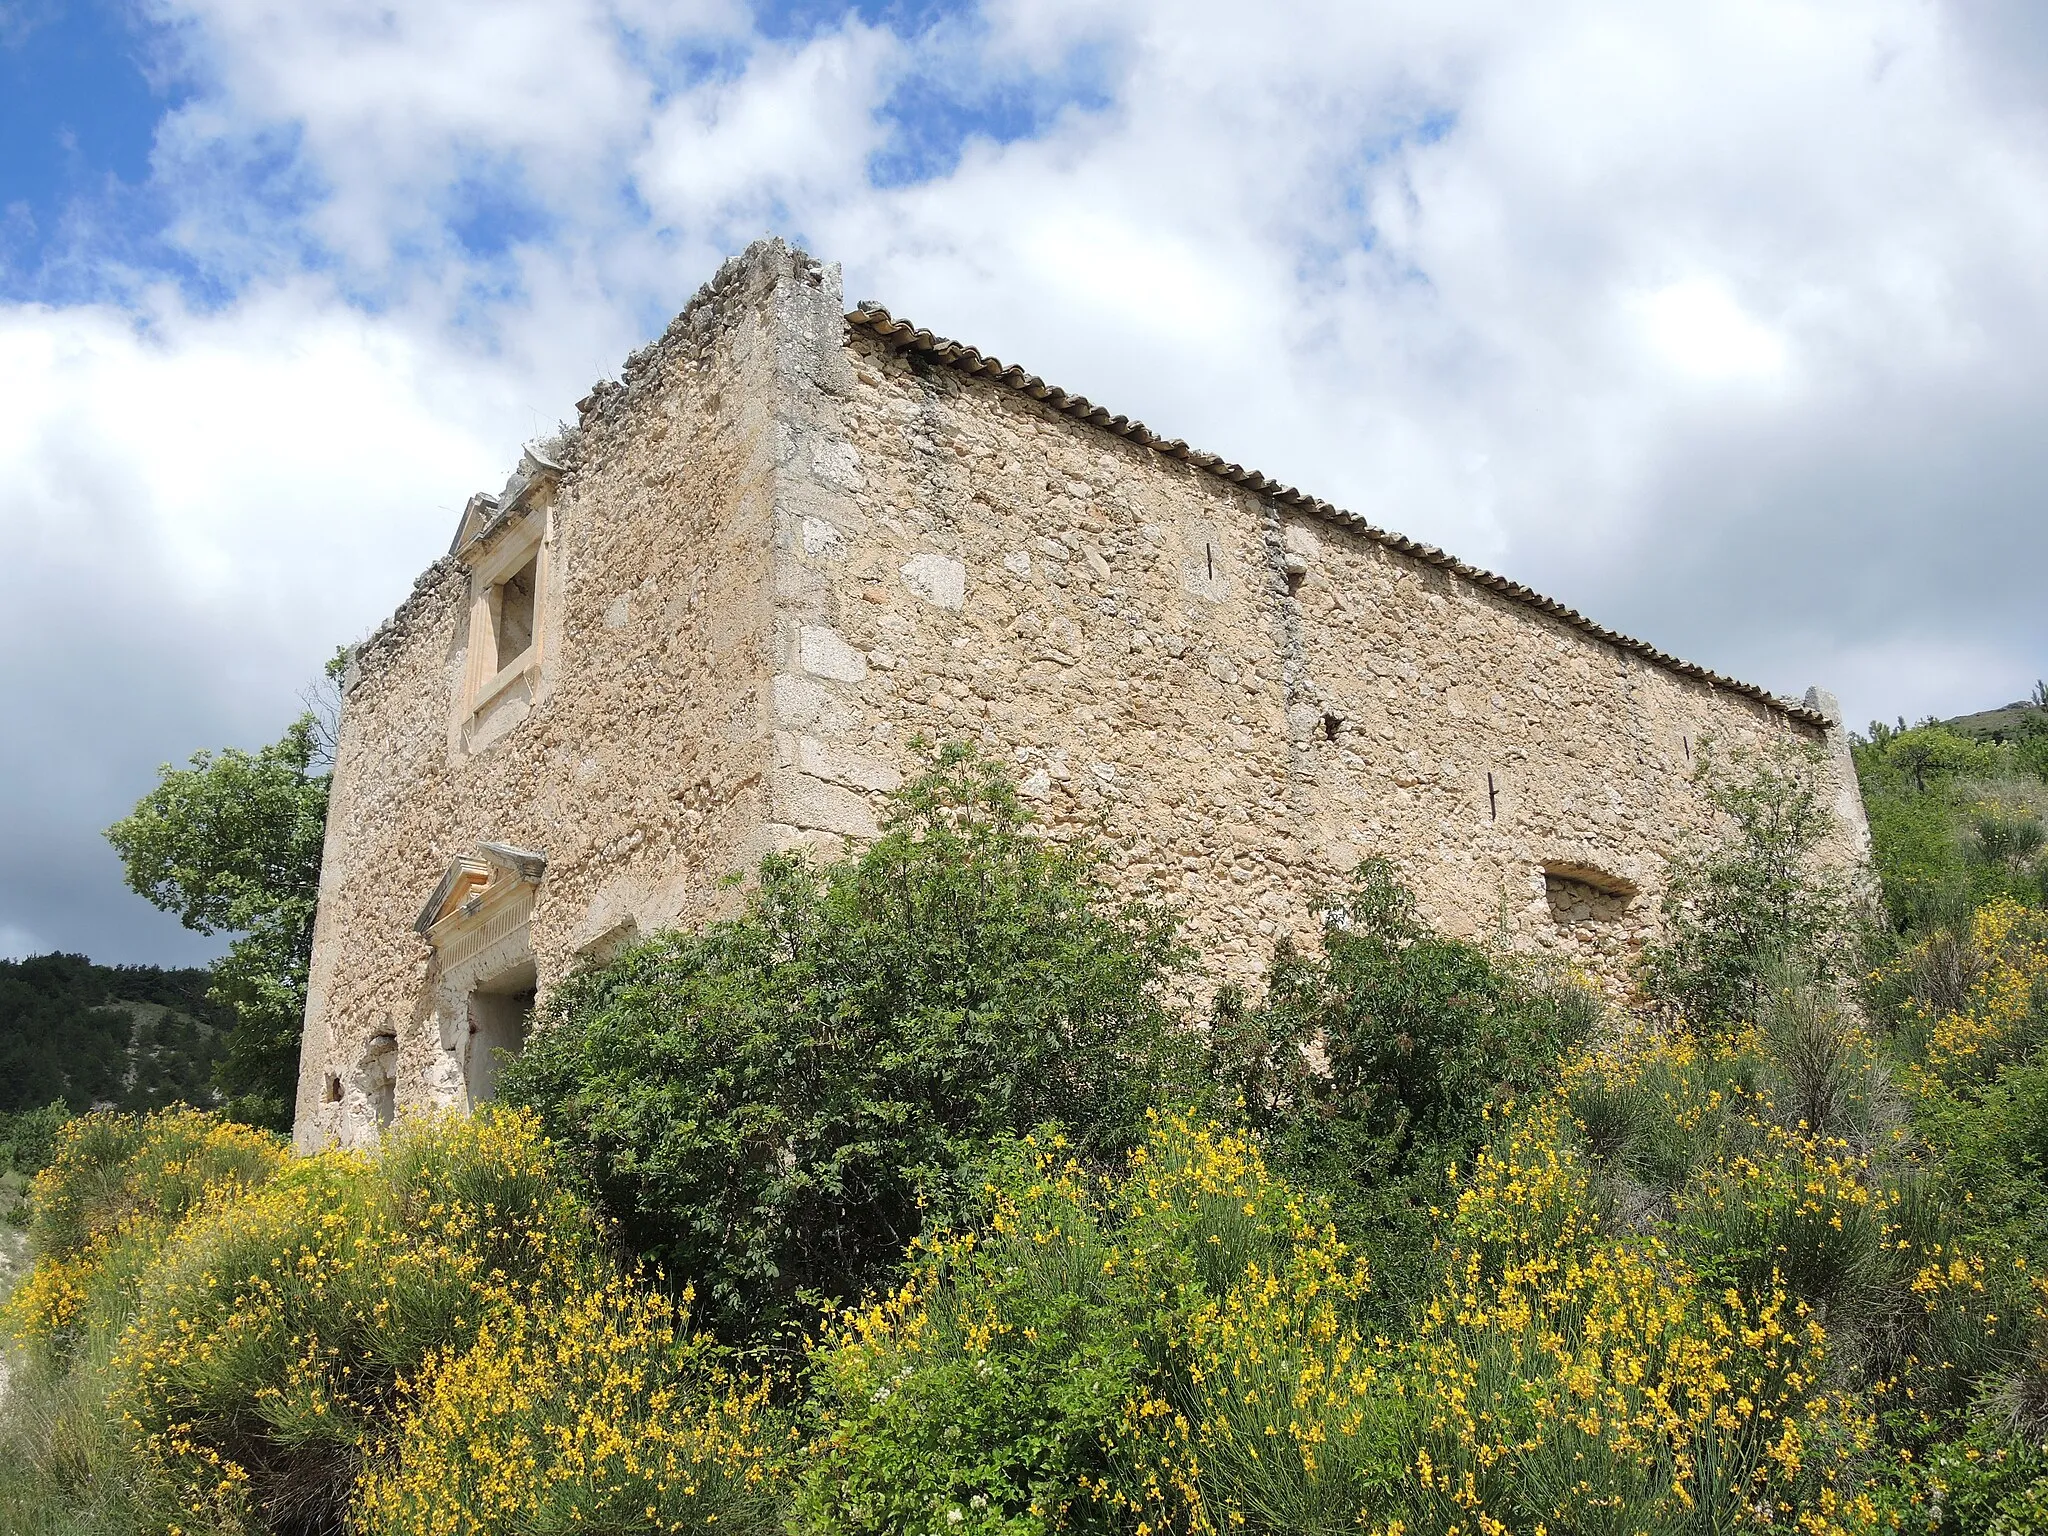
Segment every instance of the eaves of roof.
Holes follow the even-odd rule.
[[[1048,383],[1019,367],[894,317],[884,306],[865,301],[846,315],[846,323],[897,349],[913,352],[961,373],[1002,384],[1071,417],[1255,492],[1281,505],[1306,511],[1419,562],[1444,568],[1475,585],[1532,608],[1572,628],[1669,671],[1725,692],[1749,698],[1804,724],[1825,728],[1832,722],[1814,709],[1690,662],[1604,626],[1530,588],[1464,562],[1438,548],[1374,526],[1363,517],[1274,480],[1265,474],[1190,447],[1184,440],[1162,438],[1145,425]]]

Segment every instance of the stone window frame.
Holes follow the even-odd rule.
[[[548,655],[552,551],[545,512],[535,510],[505,529],[489,549],[469,559],[470,601],[462,716],[470,724],[515,683],[528,678],[537,683]],[[497,656],[500,610],[505,584],[530,564],[534,567],[532,633],[527,649],[503,661]]]

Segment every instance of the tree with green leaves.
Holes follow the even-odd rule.
[[[158,784],[106,835],[124,861],[129,886],[200,934],[240,934],[212,971],[212,997],[232,1011],[233,1021],[213,1078],[229,1115],[252,1124],[286,1130],[292,1119],[329,785],[320,721],[310,712],[294,722],[279,740],[253,753],[235,749],[195,754],[186,768],[161,767]]]
[[[1675,859],[1664,900],[1665,938],[1644,954],[1644,979],[1650,993],[1700,1028],[1758,1021],[1775,985],[1789,968],[1822,985],[1848,980],[1856,966],[1863,905],[1849,872],[1829,863],[1824,850],[1838,830],[1819,748],[1780,743],[1762,750],[1721,752],[1704,742],[1695,773],[1723,818],[1721,833]]]
[[[1202,1091],[1201,1049],[1170,1000],[1185,958],[1168,913],[1115,899],[1101,883],[1092,846],[1036,836],[1004,769],[953,745],[898,793],[882,836],[858,855],[819,865],[795,854],[766,857],[743,914],[695,933],[664,934],[559,988],[525,1052],[507,1066],[501,1096],[534,1107],[629,1245],[696,1290],[700,1315],[731,1341],[759,1341],[804,1318],[815,1300],[850,1300],[886,1276],[928,1221],[955,1212],[972,1193],[972,1171],[995,1140],[1058,1120],[1082,1156],[1104,1160],[1142,1141],[1148,1107],[1190,1099]]]

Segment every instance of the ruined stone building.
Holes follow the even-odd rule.
[[[348,669],[323,868],[297,1111],[300,1144],[367,1140],[400,1109],[487,1099],[503,1052],[518,1048],[536,992],[637,935],[730,913],[741,898],[724,877],[791,843],[833,851],[875,832],[883,797],[915,764],[911,738],[969,739],[1010,760],[1044,824],[1099,829],[1116,882],[1177,901],[1214,977],[1256,978],[1279,935],[1314,932],[1313,902],[1373,852],[1394,857],[1439,925],[1573,958],[1612,978],[1655,926],[1667,857],[1710,816],[1690,769],[1701,739],[1830,743],[1845,860],[1862,856],[1863,814],[1830,699],[1794,703],[1675,659],[1530,592],[912,326],[870,303],[844,311],[837,269],[771,241],[728,263],[662,335],[580,404],[576,428],[528,451],[502,492],[471,499],[451,546]]]

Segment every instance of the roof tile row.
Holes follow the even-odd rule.
[[[965,374],[998,382],[1071,417],[1130,440],[1270,498],[1281,505],[1304,510],[1416,560],[1450,570],[1470,582],[1528,606],[1615,647],[1714,688],[1755,700],[1804,723],[1826,727],[1828,717],[1802,704],[1687,661],[1604,626],[1526,586],[1456,559],[1441,549],[1374,526],[1363,517],[1221,457],[1190,447],[1183,439],[1164,439],[1140,422],[1050,384],[1022,368],[894,317],[885,307],[866,300],[846,315],[847,323],[899,349],[914,352]]]

